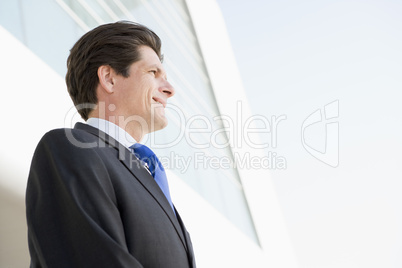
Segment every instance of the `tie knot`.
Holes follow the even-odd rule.
[[[136,143],[129,147],[133,150],[134,153],[139,155],[141,158],[144,157],[151,157],[155,156],[154,152],[148,147],[145,145],[138,143]]]
[[[158,168],[162,170],[164,170],[162,165],[161,164],[153,151],[148,147],[142,144],[138,143],[131,145],[130,147],[137,158],[146,163],[153,176],[155,177],[155,172],[156,168]]]

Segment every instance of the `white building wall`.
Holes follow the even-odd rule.
[[[254,118],[249,107],[240,76],[221,12],[215,0],[206,0],[202,1],[192,0],[186,0],[188,5],[214,91],[218,105],[221,114],[228,116],[234,120],[235,125],[234,134],[236,138],[232,140],[231,146],[233,154],[239,156],[240,159],[245,159],[248,154],[257,159],[262,159],[266,157],[264,150],[256,148],[253,144],[263,144],[255,135],[252,139],[243,131],[248,127],[247,120]],[[238,170],[262,248],[267,257],[268,267],[297,267],[290,240],[268,169],[260,168],[256,169],[247,164]],[[258,116],[255,120],[251,120],[250,129],[259,129],[255,124]]]
[[[27,234],[25,218],[25,203],[24,198],[27,178],[31,160],[34,150],[42,135],[51,129],[63,127],[65,113],[72,104],[65,89],[64,79],[57,74],[13,36],[0,26],[0,75],[3,82],[1,88],[2,101],[0,106],[1,122],[0,141],[1,139],[0,162],[1,175],[0,180],[1,212],[0,237],[0,267],[29,267],[29,260],[27,242]]]

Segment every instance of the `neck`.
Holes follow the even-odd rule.
[[[145,135],[148,134],[147,127],[146,129],[147,125],[143,120],[138,120],[137,116],[129,116],[128,118],[121,115],[114,115],[110,114],[106,116],[105,114],[101,115],[98,111],[99,110],[93,110],[90,115],[89,117],[92,118],[97,118],[105,120],[110,122],[118,126],[124,130],[132,137],[138,142],[140,142]]]

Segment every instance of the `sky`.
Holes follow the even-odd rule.
[[[400,103],[402,95],[402,16],[402,1],[263,1],[217,0],[223,14],[245,90],[254,114],[262,115],[272,123],[275,117],[287,118],[277,123],[276,146],[271,145],[266,152],[286,160],[286,168],[271,168],[272,177],[300,267],[402,267],[401,249],[402,199],[400,195],[402,172],[400,165],[402,148],[402,109]],[[262,139],[270,139],[267,134]]]

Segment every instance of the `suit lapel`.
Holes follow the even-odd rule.
[[[174,227],[182,242],[184,247],[188,250],[186,239],[183,234],[184,232],[181,227],[178,219],[175,215],[168,201],[160,188],[152,176],[148,171],[141,163],[128,149],[111,137],[105,133],[100,130],[85,124],[77,123],[75,126],[76,129],[80,129],[88,132],[100,138],[99,144],[105,143],[119,151],[119,159],[124,165],[143,186],[162,208],[169,218]]]

